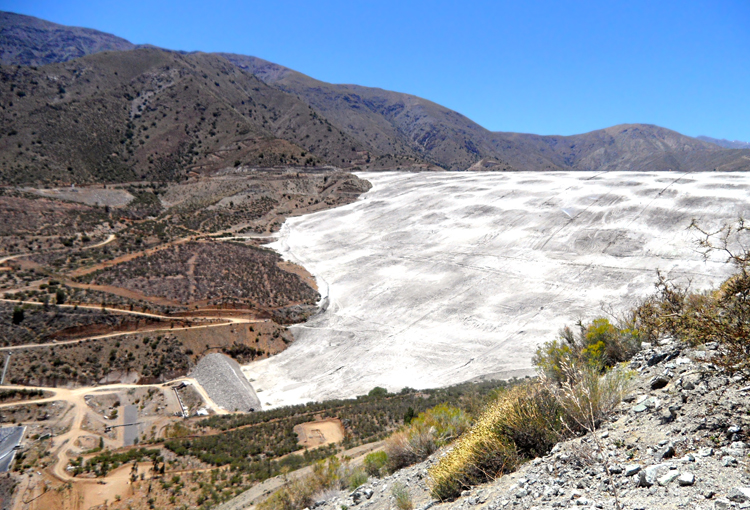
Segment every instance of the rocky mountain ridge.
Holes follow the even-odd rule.
[[[65,26],[28,16],[5,12],[0,12],[0,64],[11,65],[38,66],[65,61],[104,51],[123,51],[135,49],[136,45],[119,37],[92,29]]]

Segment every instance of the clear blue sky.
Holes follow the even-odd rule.
[[[688,134],[750,141],[750,0],[659,1],[387,1],[193,1],[167,2],[134,0],[100,1],[0,0],[0,9],[36,16],[62,24],[88,27],[116,34],[136,43],[148,43],[171,49],[233,52],[257,56],[297,70],[324,81],[366,85],[415,94],[458,111],[491,130],[571,135],[626,122],[653,123]]]

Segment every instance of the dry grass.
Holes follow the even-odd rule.
[[[400,510],[413,510],[413,502],[407,488],[403,483],[397,482],[392,489],[392,495],[393,495],[396,507]]]
[[[563,413],[553,395],[537,384],[527,384],[514,387],[500,394],[498,398],[488,406],[472,428],[458,440],[453,448],[430,471],[430,484],[433,497],[443,500],[457,496],[465,488],[494,478],[503,473],[514,469],[524,458],[523,452],[541,452],[552,446],[562,433],[559,417]]]
[[[430,485],[433,497],[442,500],[456,497],[465,489],[513,470],[524,460],[546,454],[554,444],[565,437],[595,430],[602,418],[617,406],[627,391],[630,374],[626,371],[616,368],[602,375],[587,365],[564,365],[566,379],[562,386],[547,379],[514,387],[499,394],[498,398],[489,405],[473,427],[456,442],[454,447],[430,470]]]

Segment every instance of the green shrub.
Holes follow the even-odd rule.
[[[469,416],[463,411],[444,403],[422,413],[388,439],[385,446],[389,469],[393,471],[423,460],[438,449],[460,436],[469,427]]]
[[[388,460],[387,452],[383,451],[368,453],[364,460],[364,468],[368,475],[376,477],[378,476],[382,476],[383,472]]]
[[[350,473],[348,477],[348,487],[350,491],[354,491],[354,490],[368,482],[368,475],[363,469],[357,468]]]
[[[559,384],[563,383],[567,379],[564,367],[584,365],[602,371],[618,363],[629,359],[641,348],[641,332],[633,326],[635,319],[629,320],[627,324],[620,326],[613,325],[607,318],[599,318],[586,325],[578,323],[578,334],[568,327],[563,328],[560,333],[560,338],[544,344],[537,349],[532,361],[538,369],[546,378]]]
[[[12,318],[12,324],[17,325],[24,321],[24,311],[22,307],[18,306],[16,306],[13,311]]]
[[[388,395],[388,391],[384,388],[380,387],[376,387],[371,390],[368,394],[369,397],[381,398],[386,396]]]

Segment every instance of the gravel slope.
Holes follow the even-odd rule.
[[[212,353],[203,357],[189,375],[195,378],[206,391],[213,401],[219,406],[228,411],[237,411],[261,410],[261,404],[251,384],[242,374],[240,367],[236,361],[222,353]]]
[[[615,500],[602,459],[606,459],[623,510],[665,509],[715,509],[750,508],[750,447],[749,387],[737,378],[732,379],[708,362],[716,353],[713,344],[699,350],[689,349],[676,342],[668,342],[655,349],[645,349],[634,358],[630,367],[638,372],[632,392],[615,415],[598,430],[597,437],[605,454],[601,457],[592,434],[558,444],[548,455],[528,463],[516,472],[466,491],[456,501],[442,502],[432,500],[429,494],[428,469],[442,453],[381,480],[374,480],[352,492],[341,491],[323,495],[314,508],[321,510],[339,510],[344,507],[361,510],[388,510],[395,507],[392,489],[396,483],[406,485],[416,510],[500,509],[615,508]]]

